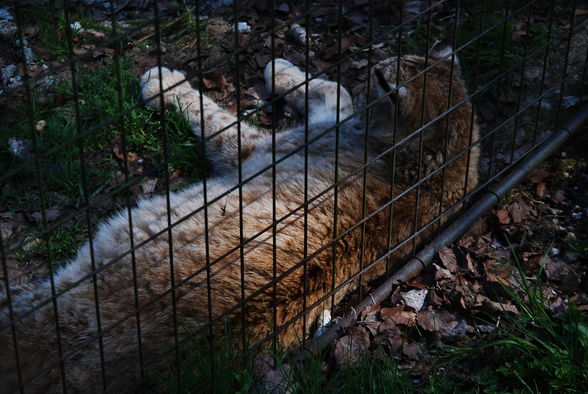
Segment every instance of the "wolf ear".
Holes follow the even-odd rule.
[[[451,62],[453,57],[454,64],[459,66],[459,60],[457,54],[451,55],[454,51],[453,47],[450,44],[444,43],[441,41],[437,41],[431,48],[429,51],[429,56],[431,59],[438,60],[444,59],[445,60]]]
[[[387,96],[387,100],[389,100],[394,107],[398,103],[401,110],[404,110],[406,105],[405,104],[408,98],[409,94],[408,88],[404,86],[397,87],[396,83],[389,82],[385,79],[383,75],[379,69],[375,69],[373,74],[375,78],[373,79],[374,83],[373,89],[377,98]]]

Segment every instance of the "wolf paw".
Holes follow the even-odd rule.
[[[264,70],[264,78],[266,82],[266,87],[268,92],[271,92],[272,88],[272,76],[275,80],[275,91],[277,94],[281,94],[296,86],[304,83],[305,79],[305,73],[286,59],[281,58],[277,58],[272,61],[268,62]],[[274,73],[272,73],[272,63],[274,63]]]
[[[153,67],[142,75],[140,83],[142,97],[146,105],[156,108],[159,106],[159,100],[156,99],[160,96],[160,88],[163,88],[163,95],[165,104],[172,105],[176,103],[179,97],[192,89],[190,84],[183,73],[177,70],[173,70],[163,67]]]

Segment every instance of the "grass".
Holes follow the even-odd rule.
[[[97,129],[82,139],[82,156],[86,163],[89,194],[95,194],[112,176],[118,167],[112,155],[115,138],[121,135],[123,128],[127,133],[127,149],[141,156],[151,167],[163,163],[163,132],[157,111],[142,106],[137,78],[131,71],[133,66],[130,61],[121,61],[122,108],[129,113],[122,119],[114,120],[105,127]],[[80,203],[82,178],[79,145],[71,142],[78,134],[76,123],[73,89],[70,81],[55,85],[55,97],[64,103],[57,107],[39,99],[41,94],[37,92],[33,98],[33,121],[45,120],[46,127],[37,133],[38,149],[41,154],[41,176],[46,190],[60,193]],[[81,131],[106,121],[119,113],[116,74],[113,62],[98,68],[80,68],[79,73],[79,98]],[[196,148],[198,142],[189,129],[189,124],[183,115],[171,110],[165,112],[165,125],[169,146],[169,157],[179,156],[171,164],[172,169],[178,169],[191,180],[200,178],[199,167],[201,156]],[[8,151],[8,139],[15,138],[32,140],[26,109],[22,109],[9,124],[0,128],[0,172],[5,173],[19,166],[23,163]],[[35,166],[28,166],[6,181],[0,196],[0,201],[15,210],[28,208],[22,203],[29,203],[21,198],[29,193],[35,182]],[[54,150],[49,156],[42,154]]]
[[[79,119],[81,133],[94,126],[106,122],[106,126],[96,129],[81,139],[81,153],[79,144],[73,141],[78,135],[73,89],[70,81],[57,82],[52,95],[34,90],[32,101],[33,124],[43,120],[47,126],[35,131],[37,140],[40,179],[44,192],[46,209],[58,205],[69,213],[85,203],[81,157],[85,160],[85,180],[89,199],[100,197],[108,190],[117,171],[122,170],[122,166],[113,158],[113,148],[122,132],[126,130],[127,150],[143,159],[142,168],[146,171],[154,170],[150,177],[164,177],[165,170],[178,176],[186,183],[192,183],[202,178],[202,156],[199,152],[199,142],[190,130],[188,122],[182,114],[172,109],[164,111],[163,123],[157,111],[142,105],[137,78],[132,71],[134,66],[131,60],[123,59],[120,64],[122,109],[128,113],[123,118],[107,121],[120,112],[118,101],[117,76],[114,62],[105,62],[96,67],[80,67],[78,71]],[[8,142],[11,138],[33,141],[27,108],[23,105],[10,122],[0,127],[0,173],[16,172],[3,181],[0,190],[0,205],[13,212],[22,211],[28,213],[41,211],[41,202],[36,166],[30,164],[24,168],[20,168],[26,161],[11,154]],[[47,261],[51,253],[53,262],[61,264],[74,255],[79,245],[80,234],[85,234],[85,224],[75,225],[65,228],[61,226],[49,234],[49,253],[44,243],[35,238],[27,248],[19,251],[18,261]],[[100,204],[97,212],[101,217],[109,214],[117,208],[113,203]],[[164,134],[167,134],[169,164],[164,166]]]
[[[528,30],[521,27],[527,17],[526,11],[521,12],[513,18],[504,21],[507,1],[503,0],[484,1],[484,13],[481,12],[481,1],[478,5],[480,12],[465,16],[461,15],[455,34],[455,49],[467,45],[458,51],[458,55],[463,76],[467,86],[473,91],[477,73],[477,84],[483,84],[489,82],[498,74],[521,61],[524,57],[524,47],[527,46],[527,53],[545,45],[549,39],[547,24],[539,23],[532,23]],[[456,19],[454,14],[439,25],[434,23],[431,27],[429,42],[427,42],[427,23],[420,23],[408,29],[402,37],[402,53],[413,53],[424,54],[438,40],[453,41],[453,33],[447,33],[446,29],[452,30]],[[496,96],[500,84],[495,84],[488,91]],[[535,62],[542,61],[543,51],[534,57]],[[520,67],[515,67],[514,73],[520,73]],[[476,9],[473,5],[469,9]],[[479,39],[476,38],[483,33]]]
[[[34,41],[38,48],[42,48],[53,60],[61,62],[69,58],[69,50],[66,44],[66,30],[67,24],[65,14],[63,8],[56,8],[50,5],[31,4],[21,8],[23,20],[25,25],[34,25],[38,30],[37,36]],[[108,33],[108,29],[103,25],[94,21],[92,17],[84,12],[74,14],[70,13],[69,17],[70,25],[78,21],[82,28],[91,28],[104,33]],[[73,48],[79,47],[79,41],[75,38],[80,31],[72,27]]]
[[[486,366],[472,376],[472,384],[489,392],[567,392],[571,393],[582,392],[588,383],[588,318],[572,304],[562,316],[554,317],[547,307],[547,301],[544,297],[544,289],[542,281],[538,278],[533,284],[528,280],[520,266],[516,270],[520,279],[522,294],[517,293],[505,285],[502,289],[511,297],[520,312],[515,317],[504,312],[496,324],[498,330],[498,339],[486,343],[476,348],[459,348],[451,349],[454,355],[453,362],[470,358],[475,355],[481,355]],[[541,270],[536,276],[541,278]]]
[[[84,242],[87,235],[86,227],[79,225],[74,225],[69,227],[62,226],[51,232],[48,238],[49,242],[47,244],[42,238],[36,238],[32,241],[28,243],[27,247],[17,251],[15,256],[18,262],[22,264],[27,264],[31,262],[38,262],[41,264],[49,260],[55,265],[62,265],[69,259],[75,255],[75,253]]]
[[[546,44],[549,38],[547,24],[539,23],[533,23],[527,28],[520,25],[526,22],[527,12],[523,11],[513,18],[504,21],[509,16],[505,12],[505,1],[494,1],[487,5],[483,13],[474,17],[465,18],[459,26],[456,33],[456,48],[468,44],[458,52],[465,80],[468,85],[472,87],[478,71],[478,83],[486,83],[498,74],[521,61],[525,55],[525,45],[528,53]],[[468,43],[487,29],[491,29],[477,40],[472,43]],[[544,52],[540,51],[535,60],[540,61]],[[519,66],[514,72],[520,72]]]
[[[513,301],[519,311],[518,316],[504,312],[483,322],[497,328],[491,336],[478,337],[480,345],[476,347],[463,347],[443,346],[431,350],[416,366],[422,368],[413,370],[399,369],[400,355],[388,353],[380,347],[351,364],[332,366],[332,356],[326,353],[307,359],[303,365],[295,366],[285,376],[284,386],[292,393],[383,393],[411,393],[415,392],[432,393],[479,392],[492,393],[553,392],[580,393],[588,384],[588,318],[572,304],[563,315],[554,316],[548,308],[542,281],[538,279],[531,283],[521,268],[510,266],[520,279],[521,292],[517,293],[504,285],[504,290]],[[206,344],[191,348],[188,359],[182,363],[183,389],[196,388],[217,393],[242,392],[265,392],[262,384],[252,377],[252,359],[239,363],[237,368],[226,368],[240,353],[229,343],[212,349]],[[162,375],[165,391],[176,392],[175,371],[172,366],[172,373]],[[276,357],[278,365],[288,361],[287,349],[282,349]],[[218,373],[211,378],[207,371],[211,371],[210,359],[214,360],[212,369]],[[539,271],[535,277],[540,278],[543,272]]]
[[[208,338],[200,337],[191,342],[182,353],[179,370],[174,357],[169,357],[167,370],[163,372],[153,371],[152,377],[157,387],[152,392],[169,392],[173,393],[186,392],[195,389],[209,393],[244,393],[253,392],[254,380],[252,371],[253,367],[252,360],[250,356],[238,361],[236,348],[231,331],[225,326],[224,335],[214,337],[212,343]]]

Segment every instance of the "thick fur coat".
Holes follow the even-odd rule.
[[[186,113],[194,133],[207,139],[206,153],[214,169],[214,177],[179,192],[142,200],[132,211],[132,235],[126,210],[100,224],[93,241],[81,247],[76,257],[53,276],[57,299],[52,302],[50,281],[10,287],[10,308],[5,287],[0,288],[0,391],[10,391],[19,385],[13,334],[16,339],[22,381],[27,381],[26,392],[61,392],[63,383],[69,392],[102,391],[102,364],[109,392],[134,389],[138,380],[140,351],[146,365],[161,359],[161,354],[191,332],[204,327],[212,316],[215,328],[227,321],[238,332],[243,328],[248,341],[256,343],[271,334],[275,324],[280,342],[292,346],[303,336],[303,320],[309,324],[320,314],[322,298],[335,287],[335,303],[357,286],[357,282],[377,278],[413,248],[409,241],[388,259],[379,259],[388,251],[439,215],[477,185],[477,129],[458,64],[451,65],[451,56],[444,50],[432,52],[426,64],[423,57],[390,58],[376,65],[369,84],[357,90],[356,111],[367,102],[372,103],[369,111],[327,131],[355,111],[350,94],[337,83],[315,78],[308,83],[308,128],[302,126],[275,133],[275,171],[272,166],[272,133],[243,123],[218,133],[237,119],[191,86],[182,73],[164,68],[149,70],[141,79],[143,97],[150,106],[177,106]],[[275,76],[270,62],[264,73],[269,90],[274,78],[277,95],[305,82],[305,73],[284,59],[275,59]],[[307,111],[304,85],[284,97],[301,115]],[[99,334],[95,296],[98,300],[102,341],[95,338]],[[430,122],[457,104],[450,114]],[[57,327],[63,354],[58,353]],[[273,209],[276,217],[274,250]],[[420,235],[417,241],[430,234],[429,229]],[[93,263],[100,272],[92,277]],[[428,66],[427,76],[418,74]],[[247,181],[236,189],[239,179]],[[305,307],[312,307],[303,319]],[[384,152],[396,143],[397,149]],[[423,125],[422,132],[410,136]],[[131,238],[136,250],[131,254]],[[413,185],[425,176],[419,187]]]

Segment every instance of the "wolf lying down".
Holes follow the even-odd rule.
[[[449,47],[433,49],[427,61],[418,55],[387,59],[374,66],[368,93],[365,85],[356,95],[356,110],[372,102],[369,113],[351,118],[337,130],[326,131],[355,112],[350,94],[341,86],[337,103],[338,83],[316,78],[308,83],[308,136],[303,126],[275,133],[275,174],[271,167],[273,151],[271,133],[244,123],[237,130],[235,117],[193,88],[180,71],[153,68],[141,78],[142,95],[148,106],[160,107],[160,86],[164,86],[164,105],[178,105],[188,118],[195,134],[209,139],[205,149],[216,174],[205,182],[170,195],[169,206],[172,228],[170,233],[166,196],[143,199],[132,211],[132,235],[126,210],[100,224],[91,248],[87,242],[72,261],[55,274],[54,283],[58,298],[28,313],[30,309],[51,298],[50,281],[10,287],[10,308],[6,288],[0,288],[0,392],[18,390],[17,362],[27,392],[61,393],[63,384],[70,393],[103,391],[102,373],[109,392],[130,391],[138,387],[140,353],[145,366],[161,364],[167,359],[161,353],[173,347],[176,334],[180,341],[209,322],[209,314],[221,326],[227,318],[231,327],[240,330],[243,323],[248,342],[256,343],[271,334],[274,323],[283,345],[294,345],[303,335],[303,308],[317,304],[332,288],[339,288],[334,297],[335,303],[356,287],[360,270],[364,281],[383,275],[388,264],[407,256],[409,246],[402,247],[387,261],[368,266],[465,195],[477,185],[478,147],[468,148],[479,138],[457,62],[452,67]],[[286,60],[276,59],[273,75],[271,61],[263,73],[269,90],[275,79],[275,92],[280,95],[305,82],[305,73]],[[306,97],[304,85],[285,96],[286,103],[304,115]],[[262,172],[238,188],[239,161],[242,165],[241,180]],[[321,313],[316,306],[306,314],[310,323]],[[273,245],[272,224],[274,199],[277,222]],[[93,284],[92,259],[101,270]],[[458,105],[450,114],[431,124],[452,105]],[[427,175],[419,190],[411,185]],[[95,295],[99,304],[100,332],[98,327]],[[173,291],[171,285],[170,255],[173,259]],[[340,179],[336,199],[332,184]],[[335,235],[341,237],[334,246],[328,245]],[[15,350],[11,325],[14,320],[14,335],[18,344]],[[131,237],[137,249],[131,257]],[[430,66],[426,78],[418,73]],[[396,151],[384,152],[397,142]],[[309,202],[305,212],[305,186]],[[410,135],[424,124],[423,132]],[[62,354],[58,350],[57,325]],[[398,197],[390,210],[389,200]],[[366,177],[362,166],[367,157]],[[356,274],[356,280],[345,282]]]

